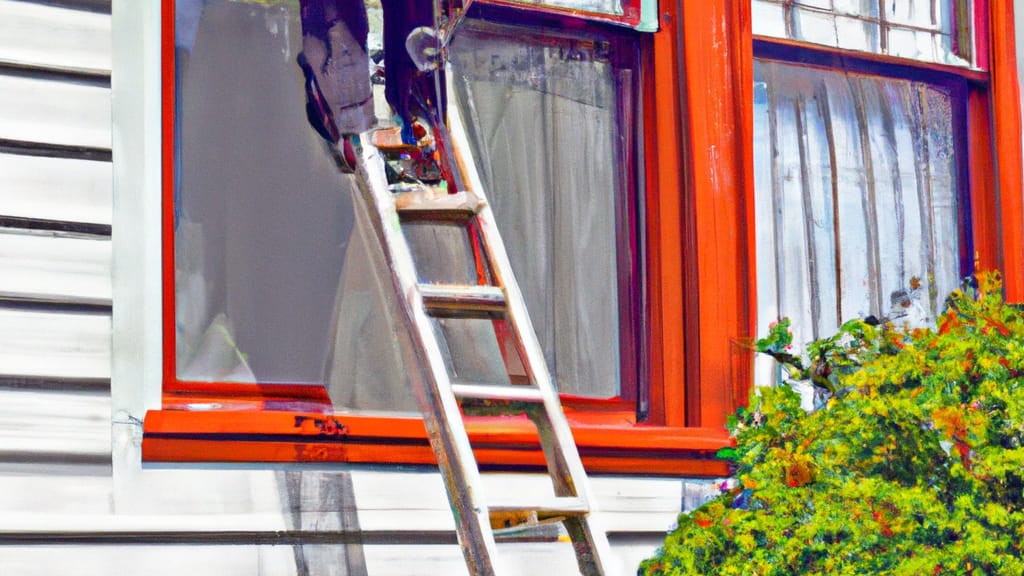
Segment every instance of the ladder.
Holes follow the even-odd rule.
[[[491,513],[535,515],[539,521],[561,522],[570,536],[581,574],[587,576],[609,574],[610,550],[606,534],[594,522],[587,477],[506,253],[469,152],[465,130],[456,105],[449,106],[449,136],[439,138],[454,149],[452,170],[457,170],[466,190],[448,191],[428,188],[395,193],[389,189],[383,157],[366,133],[358,157],[359,183],[375,217],[374,225],[388,262],[404,322],[411,334],[419,365],[424,368],[426,378],[413,378],[431,444],[443,476],[460,543],[471,576],[511,574],[499,556],[490,520]],[[476,412],[490,414],[526,414],[537,428],[555,497],[520,495],[521,501],[511,506],[489,506],[462,416]],[[475,283],[423,283],[404,227],[418,223],[464,226],[473,239],[479,275]],[[507,359],[508,381],[500,384],[461,381],[450,374],[451,354],[439,323],[453,319],[483,319],[493,321],[497,339],[506,341],[502,356],[517,356],[518,362]]]

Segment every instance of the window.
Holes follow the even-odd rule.
[[[806,330],[823,332],[839,316],[886,310],[901,282],[919,279],[918,300],[924,313],[972,262],[1004,269],[1010,299],[1024,299],[1019,98],[1006,0],[947,3],[949,19],[901,20],[877,2],[842,11],[850,2],[702,2],[622,3],[624,14],[637,5],[659,31],[645,35],[559,3],[479,0],[453,20],[451,100],[461,107],[478,162],[554,373],[585,465],[592,471],[709,475],[729,473],[713,453],[727,443],[725,416],[746,399],[754,362],[750,344],[763,313],[799,313]],[[305,48],[294,0],[208,1],[197,19],[165,27],[165,364],[163,408],[146,415],[143,457],[152,460],[316,461],[430,463],[433,456],[402,377],[403,330],[389,318],[389,273],[363,232],[366,224],[349,181],[309,120],[307,85],[296,55]],[[544,462],[527,427],[515,419],[478,418],[468,428],[485,466],[536,466]],[[858,47],[812,44],[793,23],[803,10],[824,18],[847,18],[879,39]],[[338,50],[337,66],[357,60],[376,67],[381,20],[370,11],[367,50]],[[752,32],[765,5],[784,18],[777,38]],[[819,302],[792,312],[769,309],[795,299],[790,288]],[[896,37],[911,31],[921,55],[896,54]],[[865,212],[866,164],[871,165],[875,211]],[[189,0],[164,0],[165,22],[172,22]],[[377,110],[386,111],[384,88],[372,85]],[[425,231],[427,240],[451,247],[443,231]],[[901,246],[890,253],[872,249],[870,239]],[[775,226],[778,210],[799,226]],[[348,37],[324,34],[321,49]],[[808,247],[814,247],[815,273],[806,266]]]
[[[650,32],[657,30],[658,8],[656,0],[480,0],[481,3],[516,6],[536,11],[543,11],[584,16],[589,19],[627,25],[639,30]],[[478,0],[449,0],[449,5],[453,8],[448,11],[458,15]]]
[[[200,12],[179,11],[182,18],[198,17],[194,39],[179,41],[176,50],[187,55],[178,66],[180,147],[174,223],[176,376],[180,381],[325,385],[336,410],[416,410],[402,350],[411,346],[403,332],[388,270],[354,180],[337,172],[324,142],[306,121],[302,74],[292,60],[316,46],[294,10],[223,1],[204,3]],[[634,89],[629,72],[635,68],[635,51],[628,42],[585,35],[574,38],[551,36],[542,44],[520,29],[469,22],[449,47],[460,105],[469,111],[487,186],[556,383],[564,394],[601,398],[635,397],[634,313],[626,303],[638,286],[632,275],[638,255],[630,242],[633,196],[626,141],[616,136],[631,129],[623,109]],[[409,231],[414,248],[451,255],[463,240],[460,230],[418,225]],[[458,358],[474,356],[485,365],[496,365],[496,350],[457,328],[469,323],[449,322],[451,336],[462,338]],[[370,52],[382,45],[380,27],[370,26]],[[626,68],[612,65],[613,44],[623,63]],[[389,116],[381,111],[377,122],[384,124]],[[369,13],[380,21],[380,8]]]
[[[973,52],[972,2],[968,0],[915,0],[897,1],[875,0],[753,0],[753,14],[754,34],[790,39],[838,48],[872,52],[922,61],[959,65],[970,65]]]
[[[964,216],[969,210],[960,164],[965,142],[960,140],[966,107],[963,84],[941,85],[801,67],[765,60],[755,60],[755,163],[758,227],[758,303],[761,333],[767,332],[767,323],[783,315],[791,316],[795,332],[807,340],[831,335],[846,319],[871,316],[922,325],[936,320],[946,295],[959,285],[959,279],[971,269]]]
[[[972,92],[976,99],[989,89],[989,75],[975,70],[973,55],[987,51],[983,43],[975,50],[973,16],[984,4],[952,0],[902,2],[780,1],[754,0],[754,33],[801,41],[793,44],[762,36],[754,41],[754,160],[757,236],[758,334],[765,334],[769,323],[784,315],[792,318],[797,343],[831,335],[845,320],[870,317],[918,326],[935,322],[946,296],[973,270],[976,241],[989,233],[974,227],[972,199],[978,196],[978,180],[969,177],[969,139],[991,155],[990,144],[973,136],[988,133],[987,119],[969,107]],[[838,51],[833,48],[846,48],[881,56]],[[770,382],[771,376],[760,371],[758,379]]]
[[[338,153],[322,136],[331,130],[310,107],[312,86],[329,82],[315,67],[345,76],[347,66],[372,68],[374,81],[357,107],[373,110],[378,128],[393,125],[380,52],[388,49],[387,4],[368,3],[367,21],[354,25],[332,17],[336,2],[174,1],[174,74],[165,75],[165,89],[174,91],[173,137],[165,138],[165,153],[174,159],[173,177],[165,181],[165,263],[166,309],[164,409],[147,417],[147,459],[312,459],[423,463],[431,460],[408,375],[410,343],[399,316],[389,270],[354,178],[338,171]],[[639,163],[642,36],[625,28],[572,18],[563,13],[479,4],[459,26],[449,47],[451,99],[466,117],[474,154],[549,365],[589,466],[628,472],[637,458],[653,464],[636,470],[725,470],[721,463],[705,461],[724,440],[723,432],[664,428],[648,411],[653,399],[646,371],[645,241]],[[499,331],[488,322],[442,320],[439,326],[452,349],[452,368],[482,380],[507,377]],[[469,424],[486,464],[512,466],[543,462],[539,451],[532,457],[526,420],[480,417]],[[462,251],[468,239],[461,228],[410,224],[406,232],[418,260]],[[317,87],[331,106],[343,90],[362,91],[364,86]],[[349,107],[335,111],[336,123],[348,122]],[[321,24],[309,6],[325,11]],[[419,98],[434,96],[432,83]]]

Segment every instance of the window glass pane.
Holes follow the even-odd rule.
[[[470,318],[435,318],[433,322],[447,370],[452,381],[458,383],[493,385],[524,384],[529,383],[523,363],[519,355],[511,329],[504,319]]]
[[[930,61],[936,60],[936,43],[932,33],[923,31],[902,29],[890,29],[889,34],[889,50],[890,54],[914,59]]]
[[[844,320],[870,316],[918,325],[935,320],[946,295],[955,288],[961,275],[953,97],[948,90],[925,83],[833,72],[759,60],[755,65],[755,148],[759,333],[766,333],[769,323],[785,315],[792,319],[797,342],[802,343],[832,334]]]
[[[786,29],[784,9],[781,4],[776,4],[767,0],[753,0],[752,9],[752,19],[753,33],[760,35],[780,37],[786,37]]]
[[[848,49],[873,52],[879,52],[879,23],[871,21],[837,16],[835,20],[838,47]]]
[[[306,79],[297,61],[301,52],[311,59],[330,46],[336,66],[369,67],[368,51],[380,46],[380,13],[371,10],[367,51],[340,25],[323,37],[303,33],[298,1],[246,2],[219,0],[177,0],[177,159],[175,205],[175,279],[177,375],[184,380],[239,382],[273,382],[326,385],[338,408],[416,410],[404,361],[409,352],[407,336],[398,319],[391,279],[354,177],[340,172],[325,140],[312,127],[307,114]],[[383,87],[373,86],[381,102]],[[381,107],[381,122],[391,114]]]
[[[326,142],[308,107],[309,73],[298,62],[320,63],[316,77],[332,106],[350,87],[332,78],[354,78],[362,67],[373,69],[383,43],[381,8],[369,8],[365,46],[340,18],[323,34],[312,34],[299,10],[321,0],[177,0],[174,248],[177,376],[187,381],[268,382],[326,386],[337,409],[416,410],[409,373],[416,369],[408,333],[401,321],[391,276],[356,179],[338,170],[337,151]],[[459,72],[458,97],[485,154],[478,154],[494,211],[560,391],[603,398],[620,394],[619,307],[620,267],[616,206],[625,187],[618,121],[619,86],[626,85],[611,62],[609,42],[589,37],[576,39],[509,35],[469,22],[456,35],[451,54]],[[491,279],[467,225],[440,226],[404,221],[423,281],[477,284]],[[438,327],[446,342],[459,341],[449,358],[458,374],[484,377],[473,368],[505,366],[505,378],[520,379],[523,373],[493,321],[444,320]],[[378,126],[387,126],[392,116],[382,85],[372,84],[372,101],[358,106],[376,111]],[[338,109],[334,119],[341,124],[361,119],[362,113]],[[497,344],[474,337],[491,331]]]
[[[415,220],[403,222],[402,228],[410,249],[420,282],[434,284],[487,285],[492,283],[488,264],[476,226],[465,222],[444,222]]]
[[[616,196],[622,188],[615,76],[607,43],[591,38],[574,39],[470,24],[457,35],[450,50],[457,95],[466,117],[477,163],[533,322],[560,392],[610,398],[619,393],[618,259],[616,236]]]
[[[877,19],[879,3],[878,0],[833,0],[834,9],[836,13],[843,14],[848,14]]]
[[[832,0],[794,0],[795,4],[817,8],[825,10],[830,10],[832,7]]]
[[[794,36],[800,39],[810,42],[832,46],[837,45],[837,31],[833,15],[812,10],[793,8]]]
[[[935,0],[902,0],[904,1],[885,2],[886,19],[894,23],[924,28],[935,28],[939,22],[937,11],[943,10],[942,2]]]
[[[922,61],[942,63],[959,66],[970,66],[971,50],[966,41],[954,50],[952,38],[958,27],[969,28],[970,22],[956,22],[955,14],[970,14],[969,6],[972,0],[905,0],[890,2],[875,0],[752,0],[753,33],[841,48],[880,53]],[[884,14],[879,14],[879,5],[884,5]]]

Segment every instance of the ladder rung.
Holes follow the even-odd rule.
[[[501,312],[505,310],[506,304],[504,293],[501,288],[489,286],[447,285],[429,284],[419,284],[419,289],[423,299],[425,307],[431,312],[444,311],[464,311]]]
[[[427,188],[394,195],[395,207],[400,216],[421,219],[460,219],[475,215],[483,205],[483,201],[475,194],[469,191],[463,191],[453,194],[431,188]]]
[[[559,516],[581,516],[589,513],[590,509],[586,502],[576,497],[556,497],[545,501],[528,504],[502,504],[489,506],[489,511],[496,513],[523,512],[535,512],[539,520]]]
[[[450,387],[457,398],[517,402],[544,402],[539,389],[532,386],[520,385],[496,385],[474,384],[453,383]]]

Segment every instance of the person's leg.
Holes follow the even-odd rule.
[[[368,20],[362,0],[301,0],[301,19],[303,34],[303,49],[297,60],[304,73],[307,93],[307,110],[310,122],[326,140],[336,144],[343,135],[359,134],[377,123],[373,110],[372,93],[369,76],[369,61],[367,53]]]
[[[406,40],[410,32],[420,26],[432,27],[434,23],[433,12],[433,2],[429,0],[382,0],[384,16],[385,94],[388,102],[402,122],[402,137],[404,142],[411,144],[416,142],[412,128],[418,106],[413,104],[419,99],[434,102],[432,77],[419,71],[406,49]]]

